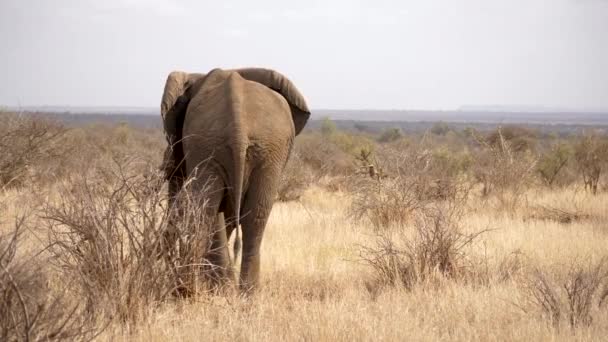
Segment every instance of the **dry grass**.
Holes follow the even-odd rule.
[[[252,297],[198,291],[201,268],[197,264],[207,244],[190,242],[197,222],[186,222],[178,229],[177,254],[162,256],[163,232],[167,230],[170,213],[148,163],[131,165],[123,171],[106,166],[130,153],[155,161],[162,156],[162,145],[154,137],[120,128],[105,131],[123,143],[99,147],[110,138],[96,137],[96,146],[87,146],[70,163],[81,163],[89,153],[92,167],[82,172],[82,180],[88,180],[88,189],[68,174],[60,182],[43,187],[4,189],[0,194],[1,234],[14,232],[14,219],[45,205],[47,210],[31,218],[10,265],[22,265],[36,254],[42,262],[23,275],[44,274],[44,278],[19,285],[35,310],[42,299],[61,298],[61,308],[51,312],[70,314],[69,308],[78,307],[74,326],[86,321],[102,341],[145,341],[256,340],[273,341],[296,340],[537,340],[582,341],[601,340],[608,336],[608,286],[604,274],[608,240],[608,193],[599,191],[595,196],[574,186],[554,188],[536,187],[531,183],[516,187],[517,199],[506,206],[488,205],[494,199],[467,192],[467,196],[437,196],[423,190],[436,179],[460,180],[459,176],[443,174],[427,167],[427,153],[414,165],[418,171],[404,170],[403,176],[421,176],[417,178],[399,178],[387,167],[388,178],[382,179],[382,193],[407,193],[417,209],[403,214],[404,220],[394,219],[408,202],[400,199],[380,205],[387,218],[375,225],[371,217],[352,219],[352,207],[366,192],[352,194],[354,183],[330,189],[325,184],[336,171],[328,160],[301,155],[303,163],[310,159],[320,163],[320,169],[312,168],[314,178],[307,182],[297,201],[277,202],[270,217],[262,247],[261,288]],[[378,233],[384,234],[386,245],[407,257],[397,260],[414,270],[409,286],[378,286],[379,270],[361,262],[362,247],[373,248],[385,257],[387,248],[376,248]],[[297,163],[293,163],[285,184],[300,184]],[[187,298],[172,296],[179,288],[193,289]],[[6,312],[19,313],[19,302],[3,301],[12,305]],[[52,324],[41,326],[42,336],[53,330]],[[537,215],[540,208],[552,208],[542,217]],[[185,210],[197,218],[196,205]],[[40,254],[48,245],[48,236],[56,245]],[[6,340],[24,340],[21,334]],[[370,180],[370,186],[379,186],[378,180]],[[456,203],[458,210],[452,212],[449,205]],[[556,213],[568,213],[568,221]],[[70,137],[78,141],[75,130]],[[395,179],[406,185],[398,187]]]
[[[274,340],[297,339],[334,340],[404,339],[497,340],[599,340],[608,333],[608,313],[605,305],[592,311],[594,318],[589,325],[582,324],[573,329],[557,328],[541,311],[520,309],[528,303],[525,299],[527,281],[536,269],[547,269],[586,256],[598,259],[604,256],[608,229],[604,220],[588,220],[566,224],[550,221],[531,220],[479,210],[468,212],[461,220],[466,233],[494,228],[467,250],[468,255],[482,261],[477,270],[489,275],[486,283],[462,282],[439,278],[433,287],[417,286],[408,291],[397,287],[389,287],[370,292],[367,284],[377,276],[372,270],[358,262],[359,245],[373,246],[375,239],[374,230],[368,225],[350,221],[347,216],[351,196],[344,193],[329,193],[322,189],[313,187],[306,191],[299,202],[276,203],[269,223],[263,246],[262,288],[254,297],[246,299],[230,296],[205,295],[144,309],[146,317],[134,325],[112,324],[101,336],[102,340],[123,341],[199,340],[203,336],[210,340],[233,338],[241,340]],[[600,194],[590,201],[591,195],[578,193],[580,209],[601,217],[608,202],[608,195]],[[559,194],[540,193],[529,196],[537,202],[558,207],[572,197],[572,190],[563,190]],[[569,269],[565,267],[556,269],[556,274],[567,276]],[[7,208],[14,214],[18,208]]]

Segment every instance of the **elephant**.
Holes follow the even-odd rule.
[[[232,277],[227,243],[233,231],[238,231],[240,225],[242,237],[241,266],[238,286],[242,292],[251,292],[258,286],[260,265],[260,249],[264,232],[272,207],[280,176],[290,155],[295,138],[303,129],[311,114],[304,98],[289,79],[277,71],[261,68],[248,68],[224,70],[217,68],[205,74],[172,71],[167,78],[161,103],[161,115],[169,147],[165,153],[165,164],[170,198],[174,199],[188,177],[192,191],[205,191],[206,211],[213,219],[217,228],[211,237],[211,251],[206,259],[219,271],[219,278],[228,279]]]

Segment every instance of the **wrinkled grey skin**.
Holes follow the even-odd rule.
[[[284,76],[274,70],[255,68],[229,70],[214,69],[207,74],[190,74],[177,71],[170,74],[167,79],[161,105],[161,112],[170,148],[165,153],[165,166],[168,176],[170,197],[174,197],[182,187],[186,177],[195,176],[191,185],[193,190],[205,190],[208,201],[207,213],[216,220],[216,229],[213,235],[209,260],[219,271],[219,278],[230,278],[227,242],[240,222],[242,234],[242,249],[240,279],[240,290],[249,291],[255,288],[258,282],[260,263],[260,248],[265,227],[272,207],[280,176],[291,151],[294,138],[304,127],[310,115],[306,102],[294,85]],[[229,225],[224,226],[224,216]]]

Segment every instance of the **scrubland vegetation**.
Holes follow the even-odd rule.
[[[0,341],[43,340],[277,340],[603,340],[608,333],[608,135],[591,128],[567,136],[541,133],[523,126],[496,127],[490,130],[456,129],[442,122],[427,131],[405,134],[396,127],[377,133],[339,131],[330,120],[324,120],[318,130],[306,130],[296,140],[296,146],[284,173],[263,244],[261,288],[249,298],[228,289],[213,292],[207,284],[208,266],[202,258],[208,244],[206,221],[200,205],[205,200],[186,191],[176,210],[168,201],[160,167],[165,143],[162,132],[119,125],[91,125],[66,128],[61,123],[40,117],[1,113],[0,143]],[[168,234],[178,235],[172,248],[167,248]]]

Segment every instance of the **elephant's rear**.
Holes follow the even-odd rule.
[[[217,70],[209,74],[205,82],[191,100],[185,117],[183,132],[187,174],[191,174],[196,167],[214,170],[210,173],[222,178],[234,202],[235,215],[240,212],[243,196],[248,189],[252,172],[257,169],[265,169],[267,173],[255,173],[259,176],[272,177],[278,181],[278,175],[286,162],[291,148],[294,136],[294,127],[288,103],[282,96],[261,84],[244,79],[234,72]]]

